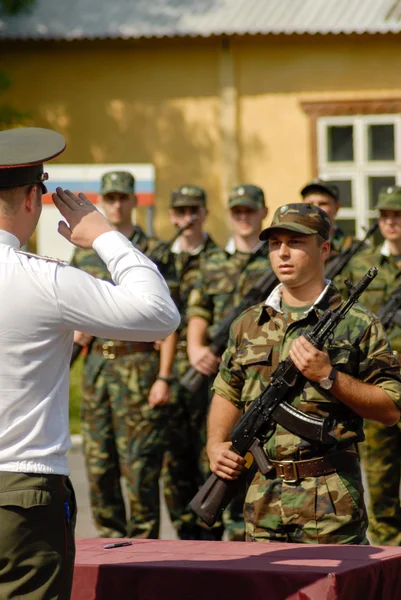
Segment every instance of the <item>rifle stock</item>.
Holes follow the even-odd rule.
[[[267,457],[264,452],[263,445],[274,429],[275,423],[275,411],[285,400],[288,391],[304,383],[305,379],[295,366],[289,356],[278,365],[271,378],[271,382],[253,402],[248,410],[237,423],[233,431],[231,441],[231,449],[241,456],[245,456],[248,452],[252,454],[258,467],[262,474],[266,474],[272,468]],[[234,495],[238,480],[224,480],[212,473],[191,501],[190,507],[208,526],[212,526]],[[379,271],[374,267],[366,274],[356,286],[351,289],[349,298],[333,311],[328,311],[322,315],[317,324],[305,336],[315,347],[321,349],[326,341],[333,333],[338,324],[343,318]],[[331,422],[327,419],[321,419],[321,430],[316,437],[319,442],[324,439],[327,443],[330,436],[328,429]],[[313,417],[315,427],[319,419]],[[332,444],[336,440],[332,437]]]

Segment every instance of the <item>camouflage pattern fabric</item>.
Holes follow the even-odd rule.
[[[248,491],[245,508],[248,541],[282,541],[306,543],[327,543],[366,544],[367,519],[359,465],[356,461],[352,470],[338,472],[325,476],[309,477],[292,484],[284,482],[273,475],[268,479],[257,473]],[[342,298],[331,284],[317,305],[307,313],[289,312],[286,316],[274,308],[281,296],[280,285],[271,295],[268,305],[260,304],[243,313],[232,325],[229,344],[214,384],[214,391],[245,411],[270,381],[270,377],[280,360],[285,359],[294,340],[309,326],[313,326],[324,311],[339,305]],[[337,370],[384,389],[397,405],[401,407],[401,379],[400,370],[379,320],[357,303],[337,327],[334,338],[327,346],[331,363]],[[300,410],[310,415],[335,417],[334,435],[337,443],[328,449],[316,442],[304,440],[277,425],[273,434],[264,447],[268,455],[273,460],[306,460],[348,447],[363,439],[362,419],[334,397],[314,383],[308,381],[302,390],[295,389],[286,399]]]
[[[198,316],[206,320],[210,324],[209,333],[211,337],[220,320],[230,313],[232,309],[238,306],[246,294],[270,266],[267,244],[261,244],[253,254],[236,252],[232,256],[224,250],[213,251],[207,254],[205,263],[198,280],[189,296],[187,314],[188,318]],[[240,541],[245,539],[245,529],[243,515],[243,507],[246,491],[245,487],[237,492],[237,494],[227,509],[223,513],[224,526],[231,541]],[[201,524],[204,530],[203,537],[213,539],[213,532],[207,529],[205,525]],[[203,471],[209,473],[209,464],[205,452],[203,452],[204,462]],[[221,536],[222,528],[220,522],[215,525],[216,537]]]
[[[383,545],[401,545],[401,517],[400,496],[401,474],[401,430],[400,423],[389,428],[377,422],[365,421],[365,441],[360,447],[363,464],[366,474],[370,498],[369,511],[369,536],[374,544]],[[371,266],[376,266],[380,269],[378,275],[360,298],[361,302],[375,313],[391,296],[392,291],[401,283],[401,264],[397,262],[393,256],[383,254],[381,245],[372,252],[362,253],[353,259],[341,276],[341,280],[347,278],[354,282]],[[387,333],[394,351],[401,353],[401,327],[394,325]]]
[[[330,239],[331,247],[331,253],[330,258],[337,255],[351,246],[355,240],[350,236],[345,234],[341,228],[337,226],[335,226],[333,235]]]
[[[86,359],[83,376],[83,391],[81,409],[81,425],[86,463],[90,489],[90,500],[95,524],[100,537],[122,537],[126,536],[156,538],[159,530],[159,491],[158,484],[164,452],[167,448],[168,427],[170,407],[150,408],[148,404],[149,391],[158,373],[159,354],[155,349],[107,360],[102,355],[91,351]],[[71,264],[101,279],[110,280],[106,266],[94,251],[76,249]],[[138,249],[150,256],[160,242],[154,238],[148,238],[139,227],[135,227],[130,239]],[[121,475],[125,478],[130,514],[126,517],[120,482]],[[174,286],[174,275],[168,261],[164,275],[170,285]],[[97,342],[104,343],[108,341],[97,337]]]
[[[199,529],[196,516],[189,507],[189,503],[195,494],[206,475],[203,471],[204,462],[201,457],[205,445],[206,429],[206,416],[209,403],[207,382],[195,396],[176,383],[173,387],[173,410],[170,423],[170,435],[169,448],[166,454],[162,477],[165,499],[173,525],[181,539],[198,539]],[[179,290],[182,319],[178,332],[179,339],[174,368],[174,373],[178,381],[184,375],[190,366],[186,349],[187,322],[185,312],[190,292],[198,277],[206,253],[218,249],[213,240],[208,235],[200,252],[196,254],[181,252],[174,255],[176,274],[180,284]]]

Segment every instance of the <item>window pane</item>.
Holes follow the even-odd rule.
[[[349,180],[335,180],[331,179],[328,183],[337,186],[339,193],[339,198],[342,207],[351,208],[352,206],[352,182]]]
[[[395,176],[381,176],[377,177],[368,177],[368,193],[369,197],[368,199],[369,203],[368,204],[370,209],[374,208],[377,202],[378,194],[381,188],[390,186],[395,184],[396,180]]]
[[[394,125],[390,124],[384,124],[382,125],[369,125],[368,130],[368,160],[395,160],[394,137]]]
[[[349,235],[353,237],[355,236],[356,224],[354,219],[336,219],[336,225],[342,229],[344,233],[348,236]]]
[[[353,125],[348,126],[329,126],[327,129],[327,141],[328,145],[327,152],[328,161],[333,162],[354,161],[353,138]]]

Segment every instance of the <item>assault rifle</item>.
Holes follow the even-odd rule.
[[[376,220],[367,231],[364,238],[355,242],[348,248],[331,260],[326,268],[325,273],[325,278],[332,280],[343,271],[353,256],[362,250],[366,242],[376,231],[378,227],[378,223]]]
[[[376,314],[378,316],[386,330],[389,330],[394,323],[401,327],[401,285],[399,285],[394,291],[391,296],[379,310]]]
[[[265,273],[260,277],[252,288],[247,293],[239,305],[230,312],[225,318],[221,320],[212,338],[209,348],[214,355],[221,356],[227,345],[229,334],[229,330],[232,323],[242,312],[265,299],[279,282],[271,268],[267,268]],[[179,382],[182,386],[191,392],[195,393],[201,388],[203,381],[208,377],[197,371],[194,367],[190,367]]]
[[[174,243],[182,233],[192,225],[198,218],[195,214],[185,225],[177,229],[171,239],[165,242],[161,242],[154,248],[152,252],[147,255],[149,259],[154,261],[162,273],[164,267],[167,265],[171,248]],[[74,363],[84,349],[82,345],[74,342],[70,363],[70,369]],[[91,344],[87,346],[90,350]]]
[[[314,417],[297,410],[285,402],[287,394],[295,389],[301,389],[307,381],[289,357],[278,365],[271,378],[271,382],[253,402],[248,410],[239,420],[232,433],[230,449],[243,457],[250,451],[258,468],[264,476],[273,468],[263,449],[264,443],[272,436],[276,422],[283,424],[281,409],[284,413],[287,405],[294,420],[288,419],[285,426],[290,432],[298,434],[301,429],[303,438],[317,440],[326,445],[331,445],[335,443],[333,431],[335,424],[335,418],[326,417],[322,418]],[[208,526],[212,526],[220,515],[221,510],[227,506],[234,494],[238,484],[238,479],[234,481],[225,480],[212,473],[190,503],[192,509]],[[321,350],[336,328],[379,271],[373,266],[355,287],[348,280],[349,298],[334,310],[327,310],[312,329],[303,335],[315,347]],[[295,420],[301,420],[301,426],[297,428]],[[246,476],[247,468],[245,468],[242,477]]]

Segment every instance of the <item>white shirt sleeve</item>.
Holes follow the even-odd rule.
[[[68,329],[74,329],[94,336],[125,341],[153,341],[164,338],[173,332],[179,325],[180,317],[164,280],[157,268],[150,260],[130,243],[125,236],[118,232],[108,232],[96,238],[93,247],[107,266],[116,285],[95,278],[88,274],[73,267],[57,265],[53,285],[63,324]]]

